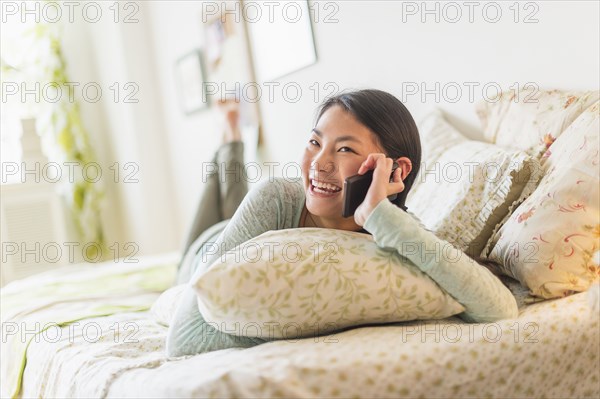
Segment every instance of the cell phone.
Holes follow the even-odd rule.
[[[346,178],[344,184],[344,191],[343,208],[342,217],[348,217],[353,216],[357,208],[364,200],[372,181],[374,170],[370,170],[362,175],[359,174]],[[391,183],[395,171],[400,165],[394,161],[390,178]],[[391,202],[397,198],[398,194],[394,194],[388,197]]]

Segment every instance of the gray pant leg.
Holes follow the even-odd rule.
[[[244,143],[240,141],[229,143],[221,147],[216,155],[220,176],[220,205],[221,215],[222,219],[230,219],[234,214],[248,192],[248,185],[243,172],[244,166]]]
[[[242,171],[244,166],[243,154],[244,150],[244,142],[238,141],[224,144],[218,149],[212,161],[217,166],[216,170],[209,175],[203,189],[196,213],[185,243],[183,253],[183,257],[196,239],[207,229],[213,225],[233,216],[248,191],[247,183],[243,177]]]

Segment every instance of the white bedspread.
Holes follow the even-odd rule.
[[[276,341],[248,349],[230,349],[185,358],[165,359],[164,347],[167,328],[155,322],[149,311],[127,312],[82,320],[69,331],[65,326],[61,337],[53,343],[48,342],[51,337],[32,342],[27,350],[27,362],[23,375],[21,395],[25,397],[360,397],[594,397],[600,396],[600,317],[589,309],[586,292],[566,298],[521,306],[519,319],[485,324],[467,324],[455,318],[432,322],[416,322],[393,325],[362,327],[327,336],[291,341]],[[151,303],[159,295],[150,289],[145,293],[139,293],[139,303]],[[137,267],[139,271],[154,264],[151,260]],[[165,278],[171,278],[173,270],[165,268]],[[112,269],[120,273],[129,265]],[[99,300],[81,298],[82,302]],[[37,285],[48,280],[38,279]]]

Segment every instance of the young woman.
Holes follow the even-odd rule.
[[[466,308],[460,315],[466,321],[484,322],[516,317],[518,313],[515,299],[507,288],[488,270],[457,249],[447,250],[447,243],[423,228],[415,217],[404,210],[406,197],[416,177],[421,160],[421,149],[418,131],[412,116],[400,101],[390,94],[379,90],[361,90],[341,94],[326,100],[319,109],[316,125],[309,134],[301,161],[302,180],[290,181],[282,178],[261,182],[246,196],[244,182],[227,174],[212,173],[204,194],[179,273],[179,282],[183,283],[200,274],[225,251],[270,230],[304,227],[328,228],[370,233],[379,247],[393,248],[409,259]],[[247,347],[262,343],[264,339],[241,337],[220,332],[205,322],[199,312],[194,291],[188,286],[171,323],[167,339],[168,356],[188,355],[232,347]],[[343,182],[347,177],[369,171],[374,170],[373,180],[366,197],[352,217],[342,218]],[[216,164],[229,170],[242,163],[243,145],[237,139],[235,109],[225,113],[229,120],[228,136],[234,139],[220,148],[214,158]],[[403,243],[407,241],[421,244],[422,252],[403,253]],[[205,221],[220,222],[200,234],[207,226]],[[399,164],[390,181],[393,161]],[[225,219],[232,214],[231,220],[215,220],[215,213]],[[399,193],[393,203],[386,197]],[[432,251],[433,248],[445,248],[445,251]]]

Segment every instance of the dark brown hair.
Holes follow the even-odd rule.
[[[405,106],[394,96],[384,91],[372,89],[361,90],[346,92],[327,98],[318,109],[317,122],[326,111],[333,106],[339,106],[352,115],[362,124],[374,133],[380,145],[384,150],[387,156],[395,159],[399,157],[408,157],[412,163],[412,169],[404,181],[405,189],[393,202],[396,206],[404,207],[407,196],[415,180],[419,170],[421,161],[421,145],[417,126],[412,116]]]

